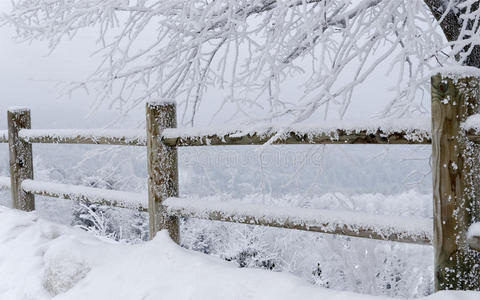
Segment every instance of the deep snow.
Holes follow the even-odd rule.
[[[160,232],[154,240],[136,245],[121,243],[96,237],[82,230],[52,223],[39,218],[35,212],[27,213],[10,209],[0,206],[0,299],[6,300],[41,299],[103,299],[129,300],[168,299],[272,299],[279,300],[286,299],[359,300],[388,298],[355,294],[317,287],[291,275],[256,269],[239,269],[236,264],[184,249],[171,242],[165,232]],[[480,298],[480,292],[441,292],[425,298],[431,300],[456,299],[471,300]]]

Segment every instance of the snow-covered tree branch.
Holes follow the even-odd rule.
[[[389,65],[395,96],[386,103],[385,114],[400,116],[425,112],[419,96],[428,85],[430,74],[439,67],[480,66],[479,40],[478,35],[479,1],[463,0],[365,0],[358,1],[339,0],[183,0],[13,0],[13,10],[2,18],[2,24],[11,24],[16,27],[19,39],[28,40],[47,40],[53,50],[63,39],[74,37],[81,29],[98,28],[99,52],[104,59],[92,76],[74,86],[95,89],[99,104],[105,101],[128,109],[136,106],[151,98],[174,98],[179,102],[183,124],[193,124],[196,112],[202,103],[208,101],[204,96],[207,89],[213,87],[226,91],[223,105],[234,105],[238,115],[251,119],[302,121],[328,112],[332,105],[337,107],[341,118],[347,111],[355,89],[360,85],[381,65]],[[299,100],[282,97],[282,86],[290,78],[296,78],[303,93]]]

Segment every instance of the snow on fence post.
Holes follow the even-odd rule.
[[[35,209],[34,195],[23,190],[21,186],[23,180],[28,179],[33,179],[32,145],[32,144],[24,141],[19,138],[19,131],[22,129],[31,129],[31,123],[30,110],[26,108],[10,108],[7,113],[8,123],[9,156],[10,164],[11,187],[12,199],[14,208],[26,211],[31,211]]]
[[[151,240],[159,230],[167,229],[171,238],[179,244],[179,224],[178,217],[174,216],[168,215],[162,204],[168,197],[178,197],[178,159],[177,148],[168,146],[163,143],[161,137],[162,133],[165,128],[176,128],[176,108],[175,103],[164,101],[162,102],[147,102],[146,107],[147,147],[148,173],[149,223],[150,236]]]
[[[467,232],[470,225],[479,216],[477,188],[479,172],[478,155],[478,146],[467,140],[465,133],[461,128],[461,124],[468,116],[477,112],[479,103],[478,98],[479,79],[472,77],[461,77],[453,75],[443,75],[439,74],[432,77],[431,83],[432,95],[432,158],[434,217],[434,274],[436,290],[478,290],[480,286],[480,253],[469,248],[467,241]]]

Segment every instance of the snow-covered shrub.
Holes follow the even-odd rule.
[[[87,231],[90,231],[97,235],[107,237],[118,240],[122,237],[115,230],[113,223],[113,219],[110,215],[110,207],[97,204],[85,204],[81,203],[73,209],[73,220],[72,225],[77,226]]]
[[[43,285],[48,292],[53,296],[60,294],[67,291],[72,288],[75,284],[86,276],[90,270],[89,266],[84,263],[84,262],[72,260],[73,258],[69,257],[65,259],[49,260],[46,265],[45,270],[43,281]]]

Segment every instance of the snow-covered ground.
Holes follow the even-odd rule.
[[[198,197],[202,202],[219,199],[226,202],[240,201],[243,205],[266,205],[284,209],[303,208],[336,211],[347,211],[382,216],[431,218],[432,200],[428,159],[431,148],[424,146],[415,147],[353,145],[319,146],[265,146],[263,152],[257,153],[257,147],[182,148],[179,154],[180,197]],[[189,219],[182,224],[182,247],[232,262],[238,266],[293,274],[308,283],[320,287],[365,294],[398,297],[421,297],[433,293],[433,252],[431,246],[426,246],[387,242],[266,227]],[[54,145],[34,145],[35,179],[44,181],[142,193],[146,190],[146,165],[144,148],[138,147],[109,148],[100,146]],[[69,226],[73,224],[95,228],[97,234],[103,234],[135,244],[146,238],[148,229],[147,214],[123,209],[100,208],[99,212],[103,214],[99,223],[92,224],[91,214],[80,210],[72,201],[45,197],[36,197],[37,214],[42,218]],[[0,162],[0,175],[8,176],[8,148],[5,144]],[[10,190],[0,191],[0,205],[10,206]]]
[[[429,146],[416,147],[352,145],[318,146],[300,146],[266,146],[261,154],[256,147],[181,148],[179,152],[180,197],[196,197],[203,202],[219,199],[226,202],[240,202],[244,205],[266,205],[283,209],[302,208],[336,211],[350,211],[364,214],[413,218],[432,218],[431,177],[428,164],[431,151]],[[300,231],[191,219],[182,223],[182,247],[207,254],[215,259],[231,261],[233,267],[244,267],[248,269],[266,269],[272,273],[290,274],[314,287],[365,294],[404,298],[425,296],[433,293],[433,251],[431,246],[387,242]],[[35,180],[143,193],[146,187],[145,149],[140,147],[107,148],[100,146],[54,145],[34,145]],[[99,224],[91,224],[91,214],[78,210],[72,201],[45,197],[36,197],[36,210],[41,218],[69,226],[73,224],[94,228],[97,232],[133,244],[140,243],[147,235],[147,214],[123,209],[100,208],[99,212],[103,214]],[[8,148],[5,144],[0,162],[0,175],[8,176]],[[10,206],[10,191],[0,191],[0,205]]]
[[[320,299],[324,300],[335,299],[363,300],[370,299],[390,299],[385,297],[363,295],[321,288],[288,274],[255,269],[239,269],[236,264],[181,248],[172,242],[163,231],[153,241],[132,245],[99,238],[81,230],[49,222],[38,217],[36,213],[28,213],[17,211],[0,206],[0,299],[6,300],[61,299],[103,299],[129,300],[192,299],[224,300],[229,299]],[[434,294],[423,299],[436,300],[469,300],[479,299],[480,292],[444,292]]]

